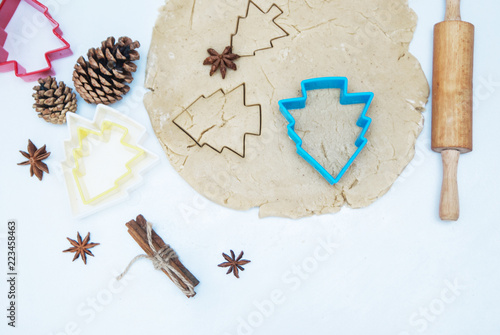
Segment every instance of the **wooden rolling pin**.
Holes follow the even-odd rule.
[[[460,153],[466,153],[472,151],[472,128],[473,72],[474,26],[467,22],[461,21],[460,10],[460,0],[446,0],[446,10],[445,21],[436,24],[434,28],[434,44],[432,102],[432,150],[441,153],[443,164],[443,180],[441,192],[440,210],[440,219],[445,220],[457,220],[459,216],[459,203],[457,177],[457,167]]]

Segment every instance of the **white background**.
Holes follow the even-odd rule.
[[[170,166],[153,133],[142,99],[147,53],[158,8],[164,0],[134,1],[51,1],[50,7],[72,47],[73,55],[53,63],[58,79],[72,86],[72,68],[77,58],[109,36],[129,36],[141,42],[141,57],[131,91],[124,100],[113,106],[147,127],[150,135],[143,145],[161,157],[160,163],[145,176],[145,183],[123,203],[81,220],[72,217],[65,187],[58,164],[63,158],[63,140],[68,137],[66,126],[55,126],[38,119],[32,107],[32,84],[16,78],[12,72],[0,74],[0,141],[2,149],[0,183],[0,334],[160,334],[394,334],[500,334],[500,205],[497,194],[500,189],[498,136],[500,91],[499,1],[464,1],[461,17],[476,26],[474,138],[474,151],[460,157],[459,172],[461,215],[459,222],[441,222],[438,217],[441,170],[440,156],[430,150],[430,103],[425,112],[425,127],[417,142],[415,158],[388,194],[367,208],[358,210],[345,209],[337,214],[294,220],[274,218],[258,219],[258,211],[239,212],[220,207],[199,196]],[[141,249],[128,234],[124,224],[140,213],[153,223],[156,231],[176,249],[182,261],[200,281],[195,298],[188,299],[160,272],[145,260],[138,262],[120,285],[112,280]],[[427,77],[431,80],[433,24],[444,18],[444,1],[412,0],[410,5],[420,17],[411,50],[421,63]],[[6,225],[10,218],[18,221],[17,328],[7,327],[6,244]],[[51,171],[41,182],[29,176],[28,167],[16,166],[23,158],[17,150],[26,150],[28,137],[38,146],[45,144],[52,153],[47,162]],[[71,263],[72,255],[60,252],[70,246],[65,237],[76,238],[77,230],[83,235],[90,231],[92,240],[102,244],[94,248],[86,266],[79,260]],[[222,261],[221,252],[245,250],[245,258],[252,260],[238,280],[216,265]],[[79,99],[78,114],[93,118],[94,107]],[[329,254],[324,247],[329,241],[335,242]]]

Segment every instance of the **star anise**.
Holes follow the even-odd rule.
[[[73,247],[63,251],[64,252],[74,252],[75,254],[73,261],[75,260],[81,255],[83,261],[86,265],[86,259],[87,261],[86,255],[94,256],[90,250],[87,250],[100,244],[98,243],[88,243],[90,239],[90,234],[89,232],[83,241],[82,240],[80,235],[78,231],[77,239],[78,241],[73,240],[69,238],[67,238]]]
[[[237,258],[235,258],[235,255],[232,249],[231,251],[230,249],[231,257],[224,253],[222,253],[222,256],[228,261],[217,265],[220,267],[229,267],[229,268],[226,274],[233,272],[234,276],[238,278],[239,278],[239,270],[244,271],[243,265],[250,263],[252,261],[248,260],[242,259],[244,253],[242,250],[241,252]]]
[[[240,56],[232,53],[232,46],[227,46],[221,54],[211,48],[206,51],[211,55],[204,60],[203,65],[211,65],[210,76],[212,76],[217,70],[219,67],[223,79],[225,78],[228,67],[229,68],[236,71],[237,69],[236,65],[233,61],[239,58]]]
[[[41,161],[49,157],[51,153],[46,151],[46,145],[38,149],[32,142],[33,141],[29,140],[28,147],[27,146],[28,152],[20,151],[23,156],[29,160],[17,164],[20,165],[30,165],[30,172],[31,178],[34,174],[41,181],[43,177],[43,172],[49,173],[49,170],[46,164]]]

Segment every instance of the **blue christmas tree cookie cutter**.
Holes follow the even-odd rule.
[[[375,95],[371,92],[364,92],[348,93],[348,80],[344,77],[321,77],[304,80],[301,83],[302,97],[281,100],[278,102],[281,113],[289,123],[287,127],[289,137],[296,143],[297,153],[322,175],[331,185],[336,184],[342,177],[365,146],[367,142],[365,135],[371,123],[371,118],[365,116]],[[306,151],[302,147],[302,140],[295,130],[295,120],[289,111],[292,110],[305,108],[307,99],[307,91],[319,89],[340,89],[340,104],[344,105],[359,104],[366,104],[356,123],[358,127],[362,128],[360,134],[355,142],[357,149],[337,175],[336,178],[330,173],[315,159]]]

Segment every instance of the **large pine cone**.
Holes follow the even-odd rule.
[[[39,113],[38,116],[48,122],[55,124],[62,124],[66,122],[66,112],[76,112],[77,106],[76,94],[72,93],[72,89],[66,86],[64,82],[60,81],[58,86],[56,79],[50,76],[38,79],[38,83],[41,84],[34,87],[35,93],[32,95],[35,100],[33,107]]]
[[[73,79],[76,91],[80,94],[83,99],[89,103],[101,104],[111,104],[122,99],[122,95],[126,94],[131,89],[126,83],[131,83],[133,79],[132,74],[137,68],[133,61],[140,59],[139,52],[135,49],[140,47],[140,43],[127,37],[120,37],[116,45],[114,37],[108,37],[102,44],[100,48],[90,48],[87,54],[88,62],[81,56],[77,61],[73,75]]]

